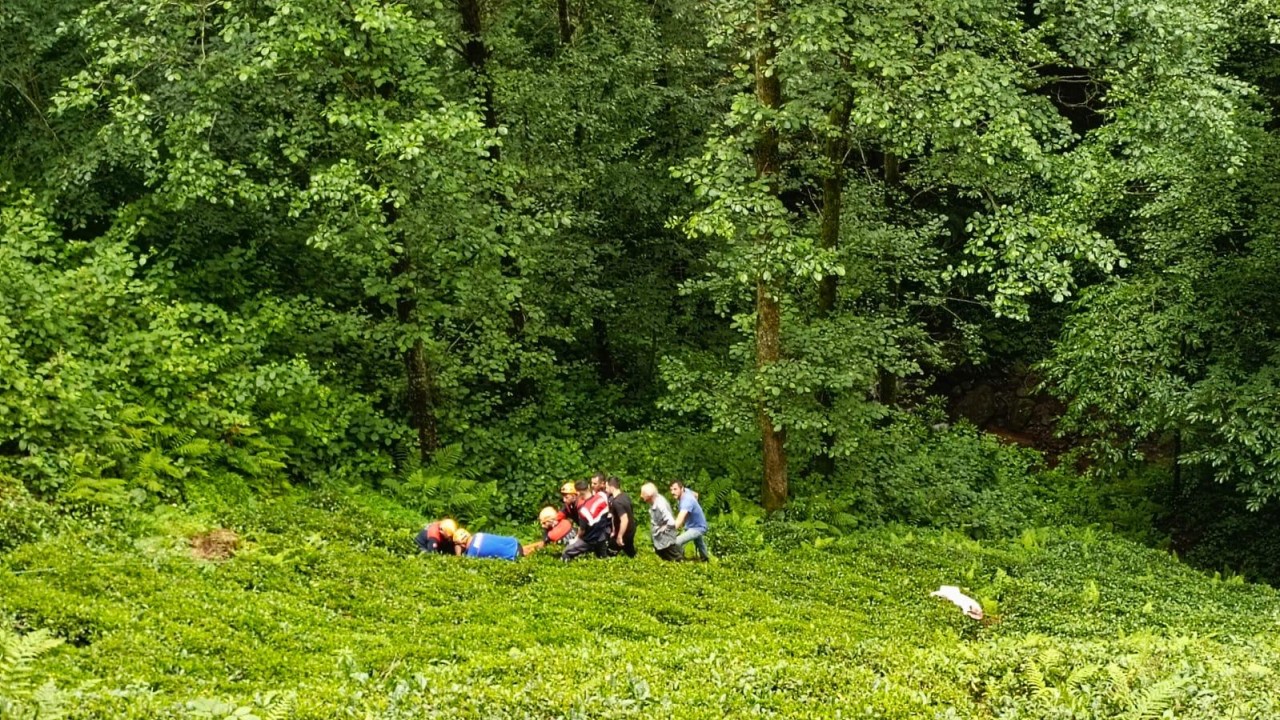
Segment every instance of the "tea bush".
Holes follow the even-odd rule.
[[[720,530],[741,548],[711,564],[665,564],[646,550],[635,560],[584,560],[565,565],[546,553],[512,563],[414,555],[411,536],[421,518],[390,501],[360,492],[331,490],[296,494],[236,509],[186,510],[108,528],[79,523],[0,555],[0,616],[21,636],[47,630],[67,642],[34,660],[33,688],[53,680],[72,718],[153,718],[267,717],[468,718],[724,717],[729,716],[929,718],[1273,718],[1280,712],[1273,690],[1280,661],[1280,597],[1270,588],[1202,576],[1160,553],[1094,530],[1029,530],[1011,540],[978,542],[959,532],[883,528],[850,533],[836,540],[796,537],[784,547],[759,543],[779,521],[712,520],[712,542]],[[193,528],[227,524],[245,539],[239,553],[221,564],[196,560],[185,545]],[[927,594],[941,584],[958,584],[982,601],[996,622],[981,625]],[[532,523],[514,529],[526,539],[534,538]]]

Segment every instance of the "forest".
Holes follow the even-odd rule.
[[[1280,5],[1265,0],[0,0],[0,717],[636,717],[662,713],[830,717],[1274,717],[1275,624],[1280,612],[1280,384],[1280,226]],[[712,566],[663,566],[649,557],[558,565],[543,557],[505,565],[414,556],[413,532],[446,515],[474,529],[533,538],[540,506],[558,503],[557,487],[599,472],[617,476],[638,503],[641,483],[685,482],[708,512]],[[927,597],[937,585],[963,585],[996,622],[980,627]],[[191,557],[211,531],[235,538],[226,557]],[[595,643],[577,644],[574,625],[596,612]]]

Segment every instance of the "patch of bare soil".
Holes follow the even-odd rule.
[[[240,544],[240,538],[234,531],[224,528],[219,528],[196,535],[189,540],[193,554],[197,559],[217,561],[228,559],[234,555]]]

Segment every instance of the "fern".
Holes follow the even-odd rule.
[[[464,459],[463,446],[459,443],[454,443],[439,449],[435,453],[429,466],[421,470],[436,476],[448,476],[460,478],[467,480],[474,480],[478,479],[477,471],[471,468],[466,468],[461,465]]]
[[[125,480],[118,478],[78,477],[71,484],[69,488],[61,494],[60,499],[66,502],[107,507],[121,507],[129,501]]]
[[[32,680],[32,666],[38,657],[60,645],[62,641],[43,629],[21,636],[0,626],[0,718],[60,718],[64,716],[65,694],[50,681],[35,687]]]
[[[468,524],[475,526],[483,525],[494,511],[499,498],[496,483],[478,481],[452,476],[435,474],[425,470],[417,470],[402,482],[394,484],[393,492],[402,503],[428,517],[451,515]]]
[[[1033,698],[1041,703],[1049,697],[1049,688],[1042,671],[1034,659],[1028,659],[1023,664],[1021,670],[1021,676],[1024,684],[1030,688]]]
[[[262,708],[259,714],[261,720],[285,720],[293,715],[296,705],[296,693],[282,693],[270,692],[255,698],[256,703]]]
[[[1111,663],[1106,666],[1105,670],[1111,682],[1111,697],[1119,702],[1121,705],[1128,706],[1132,704],[1130,683],[1129,676],[1119,664]]]
[[[1155,683],[1143,689],[1136,694],[1125,717],[1134,720],[1157,720],[1163,716],[1166,710],[1172,707],[1188,680],[1183,677],[1172,677]]]
[[[213,445],[207,438],[194,438],[183,442],[172,447],[172,453],[179,458],[188,459],[192,459],[206,456],[212,453],[214,449]]]
[[[1083,693],[1086,686],[1093,677],[1100,669],[1098,665],[1090,664],[1078,667],[1072,670],[1066,678],[1065,683],[1068,693],[1073,695]]]

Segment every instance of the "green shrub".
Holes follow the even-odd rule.
[[[1049,509],[1036,492],[1042,459],[1033,451],[1006,445],[966,424],[937,430],[909,414],[899,414],[889,426],[865,428],[840,462],[840,474],[831,484],[814,477],[799,479],[794,490],[797,499],[787,511],[792,519],[810,522],[813,529],[834,533],[884,523],[961,529],[975,537],[1006,537],[1044,520]]]
[[[34,498],[22,484],[13,478],[0,474],[0,553],[24,543],[38,540],[59,527],[59,521],[51,506]]]

